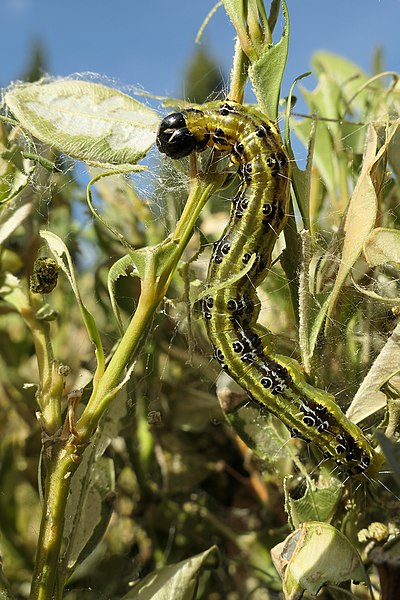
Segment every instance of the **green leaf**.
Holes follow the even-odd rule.
[[[319,480],[317,484],[312,479],[307,479],[307,485],[305,493],[301,498],[293,499],[290,495],[286,485],[285,486],[285,508],[287,512],[293,528],[297,528],[303,523],[309,521],[319,521],[328,522],[332,519],[343,490],[343,485],[341,481],[333,477],[327,479]]]
[[[167,264],[177,251],[178,245],[178,241],[166,240],[155,246],[147,247],[139,250],[135,250],[130,253],[131,262],[135,265],[138,275],[143,281],[148,273],[153,277],[158,277],[164,270]]]
[[[334,148],[334,132],[340,137],[337,131],[337,127],[334,123],[331,130],[331,121],[328,128],[324,122],[320,120],[314,120],[309,118],[298,121],[291,118],[291,125],[297,136],[305,146],[308,146],[314,130],[315,132],[315,141],[313,149],[313,161],[319,172],[332,199],[336,198],[337,194],[336,158]],[[303,91],[306,100],[309,105],[311,113],[326,117],[326,110],[325,93],[321,96],[320,86],[312,92]],[[321,87],[326,85],[334,97],[338,97],[336,86],[327,82],[323,82]],[[335,111],[333,119],[337,118],[337,112]]]
[[[291,461],[296,452],[290,441],[290,435],[286,427],[265,410],[261,410],[257,405],[248,402],[248,394],[226,374],[222,372],[217,381],[217,396],[225,417],[236,433],[257,456],[266,462],[275,464],[279,461]],[[284,473],[287,466],[281,465]]]
[[[6,103],[24,129],[43,142],[68,155],[93,165],[104,166],[134,164],[144,156],[155,141],[159,118],[155,112],[132,98],[114,89],[99,84],[72,80],[63,80],[50,83],[34,83],[17,85],[5,94]]]
[[[349,580],[362,581],[367,581],[367,576],[359,555],[356,550],[342,533],[329,524],[318,522],[308,522],[288,536],[285,541],[274,547],[271,552],[274,564],[281,576],[285,597],[289,600],[300,600],[306,590],[313,596],[317,594],[321,587],[327,584],[336,585]]]
[[[116,281],[121,277],[132,276],[130,277],[139,276],[139,272],[132,264],[132,258],[130,254],[127,254],[114,263],[109,270],[107,278],[108,289],[112,307],[120,332],[123,333],[123,327],[119,307],[115,295],[116,288],[115,287]]]
[[[247,32],[245,26],[246,17],[244,7],[245,9],[245,3],[241,0],[223,0],[223,4],[225,9],[235,28],[239,36],[243,35],[247,37]]]
[[[66,573],[71,574],[78,564],[82,562],[96,547],[102,538],[110,520],[113,510],[113,502],[115,483],[114,467],[112,459],[104,457],[99,458],[93,462],[92,457],[93,449],[88,447],[88,452],[84,454],[82,461],[73,477],[65,515],[64,539],[67,545],[67,559],[64,568]]]
[[[395,442],[389,439],[380,431],[376,431],[375,435],[378,441],[379,445],[387,460],[388,466],[398,486],[400,487],[400,446],[398,442]]]
[[[316,343],[324,321],[329,304],[329,295],[323,300],[321,295],[317,298],[311,293],[310,284],[310,266],[312,258],[311,243],[310,233],[306,230],[303,230],[300,235],[302,242],[302,251],[298,254],[303,258],[300,271],[298,292],[299,298],[299,344],[301,352],[303,365],[307,373],[311,373],[311,362],[315,349]]]
[[[0,280],[0,292],[1,298],[11,304],[21,313],[30,310],[29,300],[26,294],[25,287],[21,285],[20,280],[11,273],[6,273]]]
[[[0,212],[0,244],[3,244],[16,229],[28,218],[32,211],[33,200],[32,196],[21,197],[25,195],[20,195],[22,196],[14,200],[13,206],[12,210],[4,210]]]
[[[213,569],[217,566],[218,560],[218,552],[216,547],[213,546],[206,551],[175,564],[169,565],[149,574],[125,596],[120,600],[195,600],[199,577],[204,569]]]
[[[127,393],[123,390],[116,397],[102,419],[91,443],[84,452],[81,463],[73,477],[66,511],[64,531],[64,538],[66,549],[63,559],[63,572],[69,576],[82,561],[93,552],[103,536],[112,515],[115,486],[114,460],[103,456],[110,444],[118,435],[130,415],[131,407],[127,399]]]
[[[290,29],[290,25],[288,11],[285,0],[282,0],[282,8],[285,21],[285,25],[279,42],[273,45],[266,47],[261,55],[251,65],[249,69],[249,75],[260,109],[272,120],[277,120],[281,84],[287,60]]]
[[[371,102],[371,93],[366,90],[357,94],[357,92],[368,80],[367,74],[359,67],[354,63],[336,54],[324,51],[314,53],[312,60],[312,67],[318,75],[325,74],[331,81],[336,83],[345,102],[349,102],[356,94],[355,105],[359,110],[363,110],[366,103]]]
[[[400,124],[400,118],[388,130],[385,141],[377,152],[378,135],[373,125],[369,125],[363,159],[362,169],[349,203],[344,224],[345,233],[341,260],[340,265],[330,299],[330,304],[327,314],[328,318],[325,324],[328,324],[343,285],[351,271],[373,229],[377,216],[377,197],[371,177],[371,173],[374,167],[385,154]]]
[[[290,130],[293,125],[291,117],[291,109],[294,89],[298,81],[311,74],[308,72],[297,77],[292,84],[286,102],[286,112],[284,138],[287,151],[291,164],[291,176],[295,197],[306,229],[310,228],[309,222],[311,181],[312,177],[312,163],[315,141],[315,126],[310,131],[308,143],[307,161],[305,170],[301,170],[298,166],[292,148],[290,136]],[[312,121],[313,125],[316,122]]]
[[[34,167],[33,163],[29,160],[23,158],[16,146],[8,150],[3,144],[0,136],[0,204],[4,204],[13,198],[27,186],[30,180],[30,176],[33,171]],[[1,137],[1,128],[0,135]]]
[[[49,231],[41,230],[40,235],[46,242],[58,265],[66,274],[81,312],[88,334],[96,349],[96,354],[98,363],[98,367],[102,372],[104,365],[104,355],[100,336],[94,318],[82,301],[76,279],[71,256],[64,242],[56,235]]]
[[[131,269],[129,275],[138,277],[143,281],[148,276],[153,279],[159,277],[165,270],[169,263],[176,253],[178,248],[178,240],[172,241],[168,239],[155,246],[149,246],[138,250],[134,250],[117,261],[110,270],[108,277],[108,286],[114,313],[119,326],[120,330],[123,331],[122,321],[121,321],[119,309],[115,300],[115,282],[121,276],[127,276],[127,269]]]
[[[400,231],[392,229],[379,227],[381,228],[375,228],[367,239],[364,244],[364,254],[367,261],[372,268],[389,262],[400,263]]]

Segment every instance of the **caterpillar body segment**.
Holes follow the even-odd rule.
[[[208,335],[214,349],[214,356],[224,370],[247,392],[249,399],[276,415],[289,429],[292,435],[316,444],[327,458],[333,459],[349,475],[370,477],[376,474],[382,459],[373,448],[358,426],[348,420],[338,406],[333,396],[308,384],[297,361],[277,354],[271,346],[267,330],[257,324],[260,303],[255,290],[266,276],[270,267],[272,252],[278,237],[286,224],[290,197],[290,164],[276,124],[269,120],[260,112],[230,101],[206,104],[202,109],[189,109],[169,115],[161,122],[157,139],[158,149],[171,158],[181,158],[210,146],[229,153],[231,160],[238,165],[240,185],[232,203],[229,221],[220,239],[215,242],[208,270],[207,286],[211,292],[202,299],[202,312]]]

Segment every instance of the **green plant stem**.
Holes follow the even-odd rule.
[[[74,446],[60,438],[51,449],[51,456],[44,459],[46,470],[46,479],[44,501],[44,508],[39,535],[37,556],[33,576],[30,600],[51,600],[55,598],[54,593],[57,578],[65,511],[72,473],[76,470],[78,463],[73,461]]]
[[[41,413],[41,420],[44,430],[49,434],[55,433],[61,424],[61,397],[63,389],[63,378],[58,372],[58,366],[55,362],[51,341],[49,323],[36,317],[36,313],[42,305],[32,294],[27,294],[22,288],[16,287],[10,280],[10,291],[6,297],[8,302],[16,307],[31,332],[34,345],[39,374],[39,389],[36,397]]]
[[[244,90],[248,76],[248,72],[249,60],[242,48],[239,38],[237,38],[236,41],[232,68],[230,78],[231,81],[230,88],[228,95],[229,99],[241,103],[243,102],[244,94]]]
[[[28,298],[28,295],[21,287],[16,286],[13,280],[8,281],[6,276],[5,284],[5,288],[10,290],[3,296],[8,302],[14,306],[21,315],[32,334],[39,373],[39,377],[40,385],[47,381],[51,375],[51,367],[53,359],[53,354],[49,332],[49,324],[42,320],[36,319],[36,312],[41,306],[31,293]],[[44,407],[40,406],[41,410]]]
[[[81,453],[93,434],[101,418],[123,383],[121,377],[124,371],[138,352],[155,311],[165,294],[177,265],[187,244],[199,215],[210,195],[221,186],[225,178],[224,174],[215,172],[212,165],[205,175],[196,176],[194,167],[190,191],[185,207],[173,233],[167,240],[152,248],[148,248],[145,257],[145,267],[141,282],[141,292],[136,311],[121,341],[104,372],[93,387],[93,392],[80,419],[75,425],[67,421],[63,431],[57,441],[49,441],[45,462],[46,468],[45,498],[30,600],[61,600],[63,584],[59,572],[59,564],[66,505],[72,476],[78,465],[76,454]],[[172,252],[168,253],[168,258],[164,263],[160,260],[166,247],[169,251],[172,245]]]
[[[189,239],[198,216],[209,196],[222,182],[224,175],[213,174],[194,179],[186,205],[174,233],[168,241],[176,244],[176,250],[163,267],[160,274],[156,277],[156,253],[161,250],[165,242],[152,249],[142,284],[142,291],[136,311],[115,353],[94,390],[85,410],[77,424],[73,435],[61,435],[57,442],[51,441],[48,450],[52,452],[45,459],[46,475],[44,507],[38,543],[38,547],[30,600],[46,600],[61,599],[63,582],[57,580],[63,530],[65,510],[72,476],[79,464],[74,459],[74,453],[83,449],[84,443],[88,442],[104,412],[108,407],[118,389],[117,385],[125,368],[140,348],[141,342],[156,309],[166,292],[175,269]],[[79,442],[79,450],[75,445]]]
[[[30,328],[35,347],[35,351],[39,372],[39,388],[36,398],[41,411],[40,417],[43,429],[50,435],[55,433],[61,427],[61,399],[64,388],[64,380],[62,376],[59,372],[59,362],[54,360],[54,356],[50,336],[50,331],[49,324],[36,319],[31,307],[28,312],[24,311],[22,314]]]
[[[3,572],[1,560],[0,558],[0,600],[15,600],[15,599],[8,582]]]
[[[154,248],[152,253],[150,253],[145,275],[142,281],[142,289],[137,308],[133,317],[119,345],[109,363],[101,379],[92,394],[83,413],[76,426],[76,433],[82,441],[87,442],[90,438],[102,415],[115,395],[118,383],[124,370],[140,347],[144,335],[157,307],[163,298],[166,292],[175,269],[188,241],[196,221],[205,203],[213,191],[219,187],[222,176],[215,175],[211,177],[199,178],[194,179],[188,199],[173,235],[169,238],[168,242],[176,244],[176,249],[163,268],[161,273],[156,278],[156,260],[157,252],[161,250],[165,242]]]

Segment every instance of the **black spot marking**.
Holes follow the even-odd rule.
[[[320,421],[317,426],[317,430],[320,434],[321,433],[328,430],[329,428],[329,422],[326,420],[322,421]]]
[[[270,168],[274,168],[276,162],[274,154],[270,154],[266,159],[266,165]]]
[[[251,254],[249,253],[245,253],[242,258],[242,262],[245,264],[248,264],[251,258]]]
[[[285,385],[282,382],[277,382],[272,390],[272,394],[274,395],[278,395],[283,393],[285,389]]]
[[[214,133],[212,137],[213,141],[215,144],[228,145],[228,143],[225,132],[221,128],[217,127],[214,131]]]
[[[358,461],[357,456],[355,452],[350,450],[347,450],[346,455],[346,460],[351,461]]]
[[[303,418],[303,420],[304,424],[310,427],[314,427],[315,425],[315,418],[310,415],[305,415]]]
[[[209,296],[205,298],[204,302],[205,306],[209,309],[213,308],[214,302],[214,300],[212,296]]]
[[[360,466],[361,466],[363,470],[367,469],[370,464],[371,461],[369,456],[367,454],[363,454],[363,455],[360,460]]]
[[[224,355],[220,349],[215,349],[214,357],[219,361],[217,362],[223,363],[225,359],[224,356]]]
[[[279,377],[284,378],[286,378],[288,375],[287,369],[281,365],[279,364],[275,364],[274,367],[275,372],[277,373]],[[259,339],[259,340],[261,344],[261,339]]]
[[[261,385],[266,389],[271,389],[274,383],[271,377],[262,377],[260,381]]]
[[[220,107],[219,111],[220,115],[225,116],[226,116],[231,113],[234,113],[235,111],[234,107],[227,103],[225,103]]]
[[[269,216],[272,214],[273,210],[273,205],[269,203],[263,205],[262,211],[265,216]]]
[[[205,319],[208,320],[212,319],[212,316],[210,312],[205,311],[203,314]]]
[[[287,158],[284,153],[280,152],[275,154],[276,158],[276,159],[280,167],[282,167],[286,166],[287,162]]]
[[[234,152],[238,155],[242,154],[244,152],[245,148],[242,142],[237,142],[234,147]]]
[[[237,310],[237,303],[235,300],[231,299],[227,301],[227,310],[231,312],[233,312]]]
[[[267,132],[264,126],[262,125],[261,125],[256,128],[255,132],[257,136],[257,137],[262,138],[266,137],[267,133]]]
[[[240,341],[236,341],[232,343],[232,347],[235,353],[240,353],[244,350],[244,346]]]

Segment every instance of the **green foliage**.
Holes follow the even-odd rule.
[[[291,437],[281,422],[252,404],[242,406],[247,395],[229,381],[219,376],[195,303],[204,296],[205,270],[211,242],[219,238],[227,214],[218,191],[226,182],[225,198],[236,184],[207,156],[198,167],[188,163],[153,165],[145,180],[138,163],[154,142],[159,117],[153,110],[126,95],[101,85],[69,80],[13,87],[5,95],[9,111],[0,122],[0,515],[1,544],[0,597],[6,600],[35,599],[156,598],[300,598],[304,590],[314,595],[324,585],[326,597],[371,597],[368,587],[348,584],[353,579],[384,587],[382,556],[398,559],[398,440],[400,375],[399,314],[399,92],[397,76],[376,73],[371,77],[342,57],[317,52],[311,65],[318,84],[312,92],[301,88],[307,114],[298,115],[288,106],[287,130],[295,133],[309,151],[304,172],[294,162],[292,173],[294,210],[283,240],[277,242],[276,260],[260,292],[260,322],[272,329],[277,353],[299,356],[310,379],[332,392],[349,417],[374,432],[387,460],[388,473],[377,474],[377,481],[347,479],[313,447]],[[238,33],[229,97],[241,101],[248,75],[262,109],[271,116],[276,114],[289,37],[289,19],[284,1],[284,32],[271,42],[280,3],[272,1],[269,16],[260,0],[230,0],[223,3]],[[192,82],[210,72],[213,76],[201,91],[189,84],[197,103],[216,92],[215,69],[205,52],[190,65]],[[102,167],[101,173],[91,170],[86,191],[71,162],[59,153]],[[42,265],[58,270],[58,284],[42,287]],[[178,198],[187,199],[181,214]],[[380,564],[371,550],[379,550]],[[28,288],[34,274],[34,290]]]
[[[188,67],[186,73],[186,99],[190,102],[200,104],[209,100],[210,94],[210,89],[213,99],[223,96],[223,81],[219,66],[213,61],[204,47],[199,47]]]

